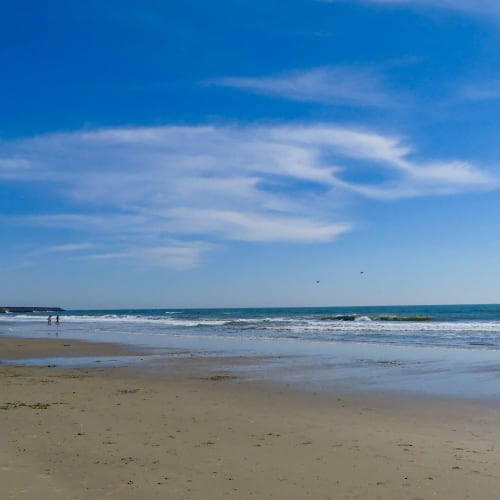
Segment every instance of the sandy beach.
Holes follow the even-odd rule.
[[[300,391],[285,385],[257,383],[246,379],[244,370],[232,374],[218,358],[169,359],[142,367],[104,367],[68,368],[7,365],[6,360],[59,355],[123,354],[128,349],[110,344],[94,344],[55,339],[46,340],[1,338],[0,377],[0,498],[100,499],[148,498],[197,499],[241,498],[318,499],[495,499],[500,488],[500,408],[468,401],[410,397],[403,394],[314,392]]]

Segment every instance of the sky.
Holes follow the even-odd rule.
[[[0,306],[44,305],[68,308],[239,307],[326,306],[475,303],[500,303],[500,6],[490,0],[228,0],[201,1],[137,0],[23,0],[3,3],[0,30]]]

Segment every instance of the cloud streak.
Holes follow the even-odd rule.
[[[58,245],[47,247],[46,251],[50,253],[57,253],[78,252],[83,250],[87,250],[94,247],[95,245],[91,243],[67,243],[69,244]]]
[[[234,88],[252,92],[258,94],[296,101],[311,102],[334,105],[368,107],[381,107],[396,104],[395,98],[388,95],[383,89],[383,79],[379,73],[373,70],[344,66],[316,68],[304,71],[298,71],[263,77],[228,77],[211,80],[205,84]]]
[[[203,252],[207,249],[207,245],[202,243],[198,244],[192,242],[188,245],[155,246],[149,247],[130,247],[126,250],[114,252],[94,253],[76,257],[79,260],[92,260],[96,261],[103,260],[118,260],[125,259],[146,262],[161,267],[166,267],[178,270],[183,270],[190,269],[199,265]]]
[[[346,196],[389,201],[410,197],[452,194],[488,189],[496,187],[496,179],[484,169],[462,160],[422,159],[408,142],[398,137],[326,123],[298,125],[213,126],[112,128],[80,132],[52,134],[2,143],[5,159],[26,162],[30,169],[8,169],[8,176],[0,169],[0,179],[29,182],[47,182],[52,197],[56,196],[73,209],[59,213],[18,216],[15,221],[55,229],[61,228],[80,232],[88,243],[54,245],[50,251],[89,259],[129,258],[180,269],[196,266],[206,253],[222,242],[237,241],[258,243],[275,242],[301,244],[329,242],[353,229],[353,224],[342,213],[342,201]]]
[[[461,11],[485,15],[494,15],[496,16],[500,14],[500,6],[490,0],[353,0],[359,3],[368,3],[390,5],[399,5],[413,7],[426,7]],[[335,3],[345,0],[319,0],[326,3]]]
[[[470,101],[485,101],[496,100],[500,99],[500,80],[493,81],[484,83],[470,83],[462,86],[459,90],[459,96],[463,99]]]

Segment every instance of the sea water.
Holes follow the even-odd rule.
[[[434,305],[430,306],[206,309],[99,310],[76,310],[60,313],[60,325],[47,325],[47,313],[0,314],[0,336],[43,338],[59,336],[68,339],[113,342],[154,348],[154,352],[172,356],[187,352],[201,356],[262,357],[265,361],[254,365],[249,374],[257,378],[279,378],[290,383],[313,386],[317,388],[329,386],[368,389],[408,390],[446,395],[456,395],[500,400],[500,305]]]

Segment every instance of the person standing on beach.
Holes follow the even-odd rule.
[[[59,325],[59,315],[57,315],[56,318],[56,325]]]
[[[47,321],[48,325],[51,325],[52,319],[52,315],[49,315]]]

